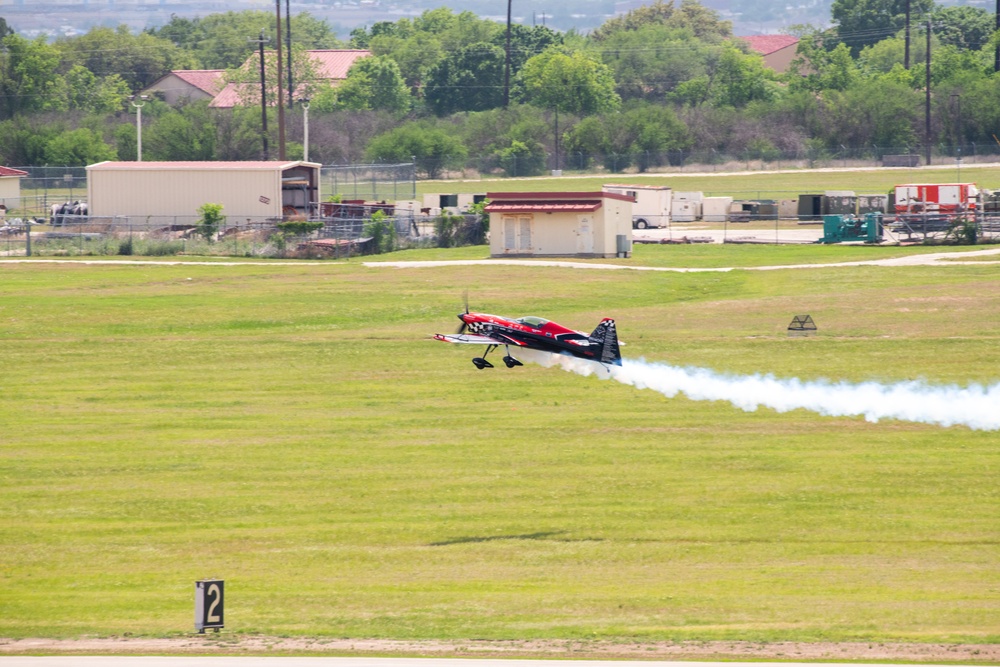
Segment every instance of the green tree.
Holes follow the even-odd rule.
[[[262,154],[261,119],[260,108],[236,107],[229,113],[211,115],[216,128],[214,160],[253,160],[260,159]],[[276,120],[272,118],[269,122],[269,129],[276,130]],[[311,159],[315,148],[311,148]],[[276,141],[273,137],[269,141]],[[268,111],[273,115],[273,110]]]
[[[995,16],[982,7],[962,6],[939,6],[934,9],[931,17],[933,22],[934,34],[940,39],[942,44],[949,45],[962,49],[979,50],[987,45],[995,28]]]
[[[544,172],[546,164],[546,153],[541,143],[534,141],[527,142],[511,139],[507,146],[497,149],[493,154],[493,158],[507,176],[514,177],[537,176]]]
[[[620,171],[633,164],[642,172],[653,166],[666,163],[669,152],[689,147],[691,142],[686,126],[669,107],[647,103],[638,103],[623,111],[589,117],[576,124],[567,134],[565,144],[570,160],[584,168],[594,154],[603,157],[605,166],[613,171]]]
[[[260,106],[261,100],[260,71],[259,58],[249,58],[239,67],[225,71],[225,81],[236,84],[238,104],[242,106]],[[318,64],[300,44],[292,48],[292,76],[301,97],[315,97],[319,88]],[[287,89],[278,90],[278,56],[275,50],[266,50],[264,54],[265,84],[265,92],[269,105],[278,100],[286,101],[287,97]],[[287,55],[283,50],[282,57],[282,76],[287,76]]]
[[[722,51],[713,72],[709,92],[710,98],[713,104],[723,106],[742,107],[754,101],[774,100],[778,93],[775,73],[764,64],[762,57],[757,54],[746,54],[731,42]]]
[[[214,118],[207,108],[207,101],[184,106],[177,110],[169,110],[144,129],[143,140],[144,158],[152,160],[175,161],[205,161],[215,159],[215,148],[217,136]]]
[[[66,108],[73,110],[80,110],[98,113],[114,113],[122,110],[130,94],[127,83],[115,73],[100,79],[82,65],[74,65],[64,76],[64,88],[67,99]]]
[[[617,91],[623,100],[642,99],[653,101],[665,101],[677,87],[687,81],[707,75],[709,64],[718,58],[719,47],[697,38],[689,29],[675,28],[660,24],[652,23],[633,30],[614,32],[601,43],[602,60],[612,68],[617,85]]]
[[[372,254],[379,254],[396,250],[397,236],[393,220],[386,215],[383,211],[379,210],[374,212],[366,222],[364,226],[364,234],[372,239],[371,246]]]
[[[41,165],[46,163],[45,150],[48,142],[66,130],[60,123],[45,124],[26,115],[21,115],[16,118],[0,121],[0,164],[29,165]]]
[[[411,96],[397,64],[390,58],[382,56],[371,56],[356,61],[350,69],[344,82],[332,91],[335,103],[333,108],[325,109],[322,103],[318,107],[319,111],[338,109],[345,109],[354,111],[369,110],[381,110],[395,113],[409,110],[412,101]]]
[[[615,83],[610,67],[580,52],[569,55],[553,49],[532,58],[526,62],[518,77],[519,95],[522,100],[532,105],[562,113],[585,114],[599,113],[616,109],[620,106],[621,100],[615,89]]]
[[[387,56],[393,59],[398,65],[406,83],[413,93],[418,93],[423,84],[427,70],[440,60],[444,52],[439,39],[434,35],[423,33],[415,33],[405,36],[382,34],[372,37],[370,48],[373,54]]]
[[[674,0],[665,1],[657,0],[653,4],[645,5],[630,11],[624,15],[607,21],[591,33],[592,38],[600,43],[617,33],[642,30],[651,25],[660,25],[675,29],[686,29],[699,39],[718,41],[732,36],[732,27],[731,22],[720,20],[715,11],[705,7],[695,0],[682,0],[680,8],[676,7]]]
[[[436,115],[446,115],[461,111],[482,111],[502,106],[504,98],[505,53],[500,47],[485,43],[476,43],[449,54],[428,71],[424,95],[428,106]]]
[[[919,112],[922,108],[923,93],[915,90],[904,84],[884,77],[864,80],[847,91],[828,91],[824,96],[824,118],[825,138],[831,147],[848,146],[879,146],[881,150],[899,150],[917,145],[918,137],[916,130]]]
[[[897,35],[865,47],[861,51],[855,63],[855,71],[870,77],[888,73],[897,66],[903,66],[905,61],[905,41],[903,35]],[[910,60],[913,84],[922,86],[924,80],[923,65],[926,61],[926,42],[924,38],[911,40]],[[932,50],[936,52],[941,43],[932,35]],[[839,45],[838,50],[847,51],[846,45]],[[837,90],[846,90],[848,86],[841,86]]]
[[[197,232],[211,244],[214,240],[216,235],[221,225],[225,224],[226,218],[222,213],[223,205],[216,203],[205,203],[197,209],[199,216],[197,223]]]
[[[437,178],[444,169],[460,165],[467,155],[466,150],[460,140],[446,130],[423,123],[411,122],[374,138],[367,147],[366,155],[369,160],[375,162],[408,162],[415,158],[417,168],[424,172],[431,179]]]
[[[627,110],[622,114],[627,134],[633,138],[628,150],[633,156],[633,163],[641,173],[653,166],[665,164],[669,152],[687,148],[691,145],[689,133],[686,126],[669,107],[644,103]]]
[[[97,133],[88,128],[79,128],[58,135],[49,140],[45,148],[45,162],[50,165],[67,166],[84,166],[97,162],[116,159],[117,155],[114,149],[103,141]]]
[[[68,69],[76,65],[82,66],[99,77],[105,77],[115,73],[125,81],[131,90],[138,90],[150,84],[173,69],[193,68],[197,61],[191,54],[167,40],[148,33],[132,34],[127,26],[121,25],[116,29],[97,27],[80,36],[58,39],[54,45],[60,52],[64,68]]]
[[[16,34],[11,34],[0,40],[0,119],[9,118],[21,113],[56,108],[60,108],[59,89],[61,81],[57,71],[59,63],[59,52],[42,37],[32,40],[28,40]]]
[[[908,0],[833,0],[831,14],[839,41],[849,45],[853,55],[857,55],[863,47],[871,45],[896,33],[905,26],[905,11]],[[934,7],[934,0],[909,0],[910,4],[911,26],[924,18]]]
[[[253,52],[256,46],[246,40],[250,37],[257,36],[263,28],[266,34],[274,36],[276,27],[276,16],[274,11],[247,10],[237,12],[213,13],[202,18],[188,19],[173,14],[170,22],[158,29],[149,30],[149,34],[166,39],[190,52],[204,69],[231,69],[240,67]],[[342,46],[327,22],[306,13],[291,16],[292,44],[306,50],[338,48]]]
[[[822,31],[813,31],[800,38],[795,59],[791,63],[788,79],[790,89],[794,91],[808,90],[814,92],[831,89],[838,90],[846,90],[857,82],[865,65],[858,63],[851,54],[850,50],[844,43],[838,43],[829,49],[827,45],[834,39],[831,33]]]
[[[528,59],[545,51],[551,47],[563,45],[565,36],[543,25],[527,26],[521,24],[511,23],[511,76],[515,77]],[[492,40],[493,45],[506,50],[506,29],[496,32]]]

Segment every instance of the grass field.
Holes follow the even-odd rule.
[[[816,194],[834,190],[849,190],[861,194],[886,194],[897,184],[973,182],[981,188],[1000,189],[1000,170],[994,165],[963,165],[961,172],[952,167],[938,167],[914,169],[884,169],[858,170],[854,169],[804,170],[773,172],[636,174],[608,174],[589,176],[570,175],[550,178],[500,179],[477,179],[462,181],[417,181],[417,193],[421,196],[425,193],[466,193],[544,191],[582,191],[599,190],[603,184],[620,183],[670,186],[676,191],[701,191],[707,196],[733,196],[739,199],[797,199],[799,194]]]
[[[469,348],[429,342],[428,333],[453,330],[465,290],[474,309],[514,315],[539,314],[587,331],[604,315],[617,318],[627,357],[741,373],[772,372],[782,378],[995,383],[1000,375],[1000,270],[995,265],[898,268],[868,267],[686,274],[495,266],[376,270],[355,261],[238,266],[0,263],[0,334],[3,340],[0,421],[0,637],[170,636],[192,631],[193,581],[210,576],[227,580],[227,631],[336,637],[709,639],[1000,642],[1000,453],[997,433],[903,422],[821,417],[805,410],[744,412],[725,402],[693,401],[537,366],[477,372]],[[921,249],[637,246],[635,262],[653,265],[749,266],[864,258]],[[787,338],[784,328],[799,313],[810,313],[820,327],[815,338]],[[402,252],[385,259],[469,258],[484,250]]]

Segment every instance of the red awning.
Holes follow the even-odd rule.
[[[533,201],[513,202],[509,201],[489,203],[484,210],[488,213],[547,213],[570,212],[594,212],[602,206],[602,202],[598,200],[587,200],[571,202],[555,202]]]

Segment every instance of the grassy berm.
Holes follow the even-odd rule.
[[[535,365],[479,371],[468,361],[480,348],[433,343],[428,334],[454,331],[465,291],[473,309],[511,315],[541,315],[589,332],[602,316],[616,317],[627,357],[724,371],[816,379],[992,384],[1000,380],[1000,268],[993,264],[901,268],[855,267],[689,274],[495,266],[377,269],[356,261],[228,265],[0,263],[0,637],[173,636],[192,632],[194,580],[215,577],[226,580],[226,632],[287,636],[414,639],[532,639],[1000,642],[1000,433],[906,422],[824,417],[806,410],[745,412],[725,402],[694,401]],[[636,247],[635,265],[752,266],[898,255],[907,249],[715,247]],[[785,329],[795,314],[810,314],[820,328],[813,338],[789,338]],[[483,250],[400,254],[408,259],[483,256]]]

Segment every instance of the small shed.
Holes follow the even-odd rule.
[[[674,192],[671,204],[671,220],[677,222],[692,222],[701,219],[702,215],[702,210],[703,192]]]
[[[705,197],[702,202],[702,219],[706,222],[724,222],[728,220],[730,208],[734,198],[730,196],[714,196],[712,197]]]
[[[630,254],[632,239],[632,212],[633,198],[624,194],[603,191],[596,192],[487,193],[490,202],[484,210],[490,215],[490,249],[492,257],[531,256],[613,257]]]
[[[191,221],[197,216],[197,209],[207,203],[222,204],[224,215],[233,220],[258,222],[310,214],[312,204],[319,202],[320,164],[298,161],[247,161],[243,162],[101,162],[87,167],[89,212],[92,217],[129,216],[158,219],[187,218]]]
[[[19,200],[21,196],[20,191],[20,179],[28,175],[27,172],[20,170],[3,166],[0,166],[0,203],[7,199],[14,200]],[[8,208],[14,208],[9,202],[4,205]],[[13,202],[14,205],[18,205],[18,202]]]

